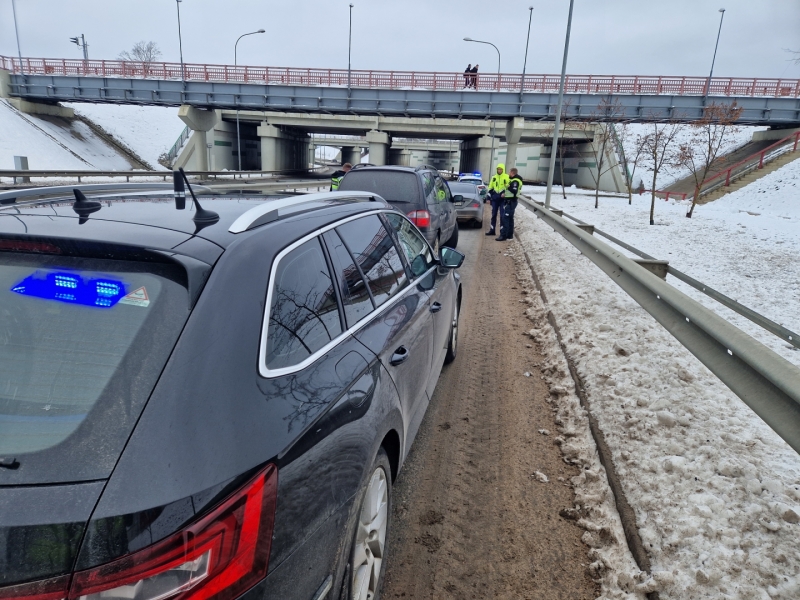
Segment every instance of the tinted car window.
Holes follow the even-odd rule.
[[[347,249],[336,231],[332,229],[323,235],[329,252],[333,260],[340,282],[340,288],[342,292],[344,309],[348,327],[352,326],[361,319],[372,311],[374,307],[366,284]]]
[[[450,183],[449,186],[452,193],[461,195],[470,194],[474,195],[478,194],[478,190],[476,185],[472,183],[467,183],[458,182],[454,183]]]
[[[278,266],[272,288],[267,342],[266,365],[270,370],[296,365],[323,347],[342,332],[333,282],[318,238],[314,238],[296,248],[282,258]]]
[[[359,267],[366,278],[376,306],[379,306],[408,284],[402,261],[391,237],[376,214],[340,225],[337,229]]]
[[[406,202],[413,203],[419,200],[419,185],[415,173],[376,169],[358,169],[348,172],[340,184],[339,191],[363,191],[375,193],[390,202]]]
[[[431,195],[435,187],[434,183],[433,178],[430,173],[424,172],[423,171],[422,176],[424,192],[426,198]]]
[[[427,271],[435,262],[433,255],[429,247],[424,238],[408,220],[400,215],[391,213],[386,213],[386,219],[392,229],[396,232],[400,246],[410,266],[413,276],[416,277]]]

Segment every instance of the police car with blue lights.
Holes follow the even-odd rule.
[[[438,257],[411,221],[375,193],[351,192],[265,197],[250,193],[218,195],[192,188],[182,172],[175,172],[173,186],[122,184],[0,191],[0,597],[46,600],[235,600],[378,597],[386,565],[393,483],[408,454],[444,364],[456,359],[463,255],[444,246]]]

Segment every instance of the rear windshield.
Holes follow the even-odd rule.
[[[449,186],[453,194],[477,194],[477,189],[476,184],[472,183],[462,183],[456,182],[454,183],[450,183]]]
[[[94,446],[103,446],[103,452],[124,443],[188,315],[188,298],[184,287],[173,279],[181,279],[171,266],[123,261],[0,253],[0,456],[16,457],[22,470],[38,462],[49,449],[63,458],[78,446],[84,455],[70,459],[90,460]],[[65,473],[75,465],[59,465]],[[69,479],[81,479],[76,470]]]
[[[417,177],[414,173],[374,169],[349,171],[342,181],[338,189],[342,191],[362,191],[374,193],[382,197],[389,202],[417,202],[419,198],[419,185]]]

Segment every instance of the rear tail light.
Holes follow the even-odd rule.
[[[480,203],[478,201],[474,201],[471,205],[471,207],[480,207]]]
[[[75,573],[69,592],[69,600],[159,600],[167,598],[178,600],[226,600],[238,597],[266,576],[272,539],[277,490],[277,468],[270,465],[240,489],[200,520],[152,546],[96,568]],[[53,598],[37,597],[31,600],[58,600]]]
[[[417,227],[424,228],[430,227],[431,221],[430,217],[430,213],[426,210],[417,210],[407,213],[409,218]]]

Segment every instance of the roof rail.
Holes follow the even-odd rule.
[[[111,183],[109,184],[84,184],[60,186],[51,186],[17,189],[0,192],[0,205],[14,205],[19,198],[42,198],[47,196],[66,195],[73,197],[73,190],[79,190],[85,193],[102,192],[141,191],[154,191],[167,190],[172,191],[173,183]],[[198,188],[211,192],[210,188],[202,186],[194,186]]]
[[[358,163],[356,164],[351,166],[351,170],[354,170],[360,168],[378,166],[370,163]]]
[[[437,168],[430,165],[421,164],[423,165],[418,165],[415,169],[415,171],[426,170],[431,170],[439,172]]]
[[[320,201],[342,199],[350,199],[358,201],[376,201],[383,198],[373,193],[358,191],[338,191],[334,192],[324,192],[277,199],[273,201],[267,201],[247,211],[241,215],[231,224],[228,231],[235,234],[240,233],[275,220],[281,217],[281,209]]]

